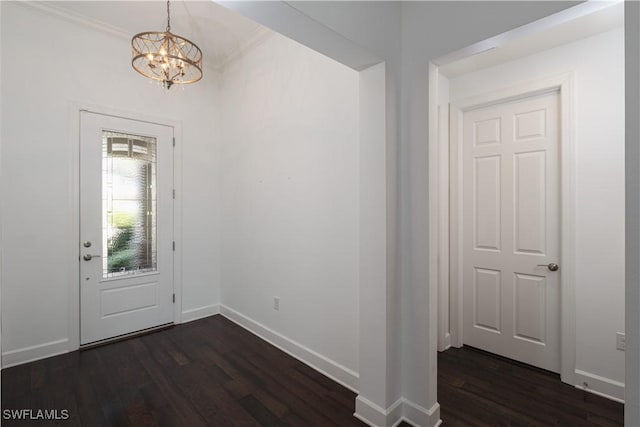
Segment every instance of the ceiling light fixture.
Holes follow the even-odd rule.
[[[167,0],[167,26],[165,32],[145,32],[137,34],[132,38],[132,66],[139,73],[153,80],[160,82],[164,88],[168,90],[175,84],[195,83],[202,78],[202,52],[199,47],[187,39],[171,33],[170,12],[170,4]]]

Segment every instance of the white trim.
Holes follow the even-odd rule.
[[[387,408],[385,409],[360,395],[356,397],[356,411],[353,416],[370,426],[379,427],[395,427],[404,422],[408,423],[415,427],[420,427],[425,426],[436,427],[442,424],[440,417],[440,407],[437,402],[429,410],[403,397],[397,400]]]
[[[580,389],[624,404],[625,402],[625,385],[623,382],[617,381],[584,371],[577,369],[575,371],[575,387]]]
[[[574,73],[567,73],[557,76],[527,82],[481,95],[454,101],[450,105],[450,165],[438,165],[447,171],[450,181],[450,251],[443,251],[441,246],[436,243],[441,258],[447,258],[450,271],[450,281],[451,345],[460,347],[463,341],[462,320],[462,309],[461,264],[462,254],[461,233],[459,217],[459,207],[461,203],[461,158],[462,116],[465,111],[517,99],[552,90],[560,90],[561,116],[561,151],[560,155],[561,169],[560,185],[561,191],[561,282],[561,352],[560,356],[562,381],[575,385],[575,303],[575,167],[574,144]],[[437,171],[430,171],[430,180],[439,178]],[[432,146],[438,143],[437,137],[429,142]]]
[[[405,411],[404,407],[406,399],[402,397],[395,402],[387,409],[387,423],[394,423],[391,425],[395,427],[404,421],[406,421],[405,417],[403,416]]]
[[[70,184],[71,186],[69,193],[71,195],[70,200],[69,212],[71,213],[72,221],[71,233],[69,241],[69,260],[76,268],[71,270],[76,272],[69,280],[67,290],[69,306],[68,313],[68,351],[78,350],[80,343],[80,255],[78,242],[80,241],[80,200],[79,196],[80,190],[80,111],[82,108],[80,105],[70,102],[68,107],[69,115],[69,134],[72,157],[71,158],[71,165],[67,168],[71,176]]]
[[[62,339],[53,341],[33,346],[26,347],[2,353],[2,369],[14,366],[62,354],[67,353],[69,345],[68,339]]]
[[[450,250],[446,253],[441,253],[442,257],[447,259],[450,280],[448,284],[450,298],[449,302],[450,324],[450,342],[453,347],[462,347],[462,335],[463,315],[462,299],[459,294],[460,288],[453,283],[463,274],[458,262],[458,252],[454,249],[462,247],[462,236],[459,232],[459,228],[454,225],[459,223],[459,214],[462,203],[462,193],[453,189],[459,188],[462,182],[462,174],[461,157],[458,152],[458,144],[449,143],[452,141],[457,141],[462,133],[460,128],[461,124],[455,121],[455,112],[450,103],[449,120],[449,138],[447,142],[449,153],[449,162],[441,168],[440,174],[447,176],[441,178],[444,182],[446,178],[449,185],[446,190],[450,192],[448,217],[449,215]],[[455,159],[460,159],[456,169],[452,166]]]
[[[428,207],[429,211],[428,224],[429,238],[428,261],[428,304],[426,308],[428,316],[428,324],[422,327],[427,327],[427,343],[428,347],[427,368],[425,375],[427,389],[426,402],[437,404],[437,360],[438,338],[438,310],[439,302],[438,281],[441,277],[439,265],[443,260],[438,250],[440,239],[443,235],[448,235],[448,231],[440,230],[441,223],[439,219],[439,207],[438,180],[431,180],[432,170],[436,175],[439,168],[438,143],[438,98],[437,94],[438,80],[437,67],[430,62],[428,68],[429,73],[428,78],[429,93],[433,92],[436,96],[428,99],[428,136],[429,140],[428,149],[428,172],[429,176],[428,187]],[[430,141],[436,141],[435,145]]]
[[[561,147],[560,158],[561,175],[560,179],[561,215],[561,260],[563,267],[560,272],[561,294],[561,335],[561,380],[568,383],[575,382],[576,348],[576,298],[575,294],[576,280],[576,240],[575,233],[576,215],[575,211],[576,205],[575,182],[576,178],[575,133],[575,77],[573,72],[559,78],[561,110]]]
[[[69,102],[69,128],[70,142],[73,155],[70,171],[71,177],[71,191],[72,233],[69,243],[69,256],[70,262],[77,263],[76,277],[69,280],[68,291],[68,300],[69,304],[68,321],[69,337],[67,341],[67,351],[73,351],[79,349],[80,341],[80,254],[79,250],[80,232],[80,182],[79,178],[80,162],[80,115],[82,111],[151,123],[174,128],[173,132],[176,142],[174,153],[174,185],[177,194],[174,204],[173,238],[176,242],[176,249],[174,253],[174,268],[173,287],[176,298],[174,306],[174,323],[181,323],[182,309],[182,208],[181,204],[182,182],[182,122],[175,120],[142,113],[113,108],[89,103]]]
[[[173,173],[175,196],[173,202],[173,239],[175,243],[173,271],[173,280],[175,300],[174,305],[174,323],[182,323],[183,319],[182,304],[183,290],[182,281],[183,251],[183,222],[182,218],[183,206],[182,200],[183,188],[183,130],[181,121],[171,121],[162,120],[168,123],[172,123],[173,131],[175,142],[173,154],[174,156],[174,168]]]
[[[440,418],[440,406],[437,402],[429,409],[423,407],[407,399],[403,399],[403,420],[408,423],[414,426],[431,426],[435,427],[441,425],[442,421]]]
[[[213,66],[219,72],[224,72],[226,68],[263,43],[276,33],[262,26],[255,30],[249,38],[242,43],[233,51],[221,60],[219,64]]]
[[[377,427],[382,427],[397,426],[403,419],[402,414],[404,399],[401,397],[385,409],[371,401],[360,395],[356,397],[354,417],[370,426]]]
[[[225,317],[263,339],[288,354],[292,356],[316,370],[329,378],[356,393],[358,392],[359,382],[359,376],[357,372],[343,366],[338,363],[295,341],[244,315],[220,303],[220,313]]]
[[[133,34],[119,27],[66,8],[61,6],[57,5],[55,1],[37,1],[25,0],[12,2],[22,6],[31,8],[39,11],[95,30],[104,33],[126,40],[131,40]],[[228,54],[222,58],[216,64],[212,61],[205,61],[204,66],[207,71],[218,73],[231,63],[267,39],[269,35],[276,34],[264,26],[260,26],[243,42]]]
[[[429,257],[428,261],[429,265],[429,301],[438,300],[438,284],[440,276],[439,266],[442,259],[440,252],[441,244],[440,236],[446,231],[441,228],[442,224],[439,217],[440,199],[438,172],[440,167],[439,156],[439,144],[431,142],[439,140],[439,130],[437,124],[439,121],[438,100],[438,96],[431,96],[429,100],[429,114],[428,118],[429,124],[428,168],[429,172],[428,191],[428,199],[429,221],[428,227],[429,235]],[[438,81],[439,74],[435,65],[432,63],[429,64],[429,93],[437,93]],[[436,325],[429,321],[429,329],[434,325],[436,332],[436,336],[440,335],[438,331],[439,320],[436,316]],[[439,348],[437,342],[435,348]],[[438,247],[438,251],[433,249]],[[431,341],[429,347],[432,348]]]
[[[450,331],[457,326],[457,322],[450,310],[450,278],[449,263],[450,243],[454,230],[450,230],[450,219],[449,212],[450,204],[454,202],[450,197],[449,159],[450,155],[449,144],[449,111],[448,104],[440,106],[440,95],[438,95],[440,74],[435,64],[429,63],[429,91],[430,95],[429,108],[437,110],[437,118],[430,117],[434,122],[429,122],[430,129],[436,120],[438,125],[430,135],[429,143],[430,157],[437,157],[435,166],[429,170],[430,235],[429,240],[430,250],[435,253],[435,258],[430,259],[430,272],[433,265],[437,264],[437,270],[434,276],[430,276],[429,286],[431,295],[437,295],[437,351],[444,351],[453,346],[460,346],[452,340]],[[433,140],[437,140],[435,146],[431,144]]]
[[[87,27],[125,39],[130,39],[132,35],[123,29],[65,8],[59,6],[53,1],[16,1],[15,4],[32,8],[47,14],[52,15],[83,26]]]
[[[183,311],[182,310],[181,323],[185,323],[197,320],[215,315],[220,313],[220,304],[214,304]]]
[[[448,105],[441,105],[437,102],[438,125],[437,131],[438,145],[437,159],[438,175],[437,190],[438,198],[436,207],[439,219],[437,229],[437,236],[438,246],[443,253],[449,253],[449,217],[448,213],[449,199],[449,178],[445,168],[439,165],[449,165],[449,152],[448,148],[449,142],[449,116]],[[438,310],[438,351],[443,351],[451,346],[449,301],[449,273],[448,258],[438,256]],[[433,84],[437,88],[440,84],[436,80]],[[434,73],[439,81],[440,74]]]

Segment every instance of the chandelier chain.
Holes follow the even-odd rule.
[[[170,0],[167,0],[167,23],[166,32],[170,32],[171,28],[170,19]]]

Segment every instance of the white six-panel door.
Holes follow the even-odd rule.
[[[560,371],[560,275],[550,263],[560,264],[559,123],[559,93],[552,92],[465,112],[463,120],[463,205],[462,209],[463,233],[463,343],[555,372]]]
[[[80,341],[83,345],[173,322],[173,127],[166,126],[83,111],[80,122]]]

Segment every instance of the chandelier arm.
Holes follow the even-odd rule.
[[[176,81],[177,78],[181,77],[180,72],[181,71],[175,71],[175,72],[169,79],[169,80],[179,82],[179,79]]]
[[[186,38],[171,33],[170,12],[170,0],[166,1],[167,14],[167,26],[165,32],[145,32],[136,34],[131,40],[132,56],[131,64],[135,71],[148,78],[161,82],[167,91],[175,84],[183,84],[194,83],[202,79],[202,52],[199,47]]]

